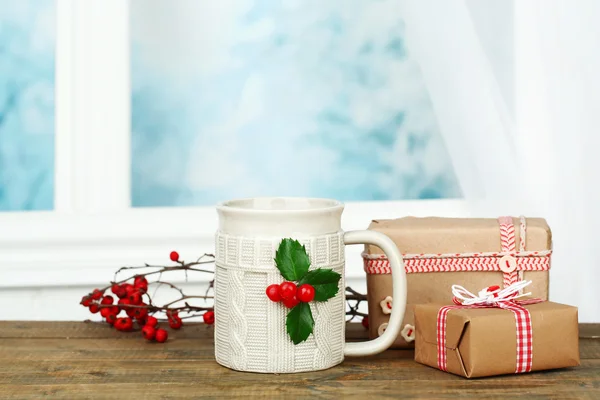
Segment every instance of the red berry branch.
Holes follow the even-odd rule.
[[[164,329],[159,327],[159,323],[167,323],[171,329],[181,329],[184,319],[202,316],[205,323],[210,325],[214,323],[214,312],[212,306],[202,306],[192,305],[187,301],[193,299],[212,300],[214,296],[209,296],[209,292],[214,286],[214,278],[210,281],[208,289],[203,296],[195,295],[186,295],[182,289],[169,282],[161,280],[164,274],[176,271],[184,271],[186,278],[189,271],[215,274],[213,270],[201,268],[202,265],[214,263],[214,256],[207,253],[194,262],[186,263],[179,259],[179,254],[174,251],[170,253],[170,259],[178,265],[164,266],[144,264],[143,266],[123,267],[117,270],[111,283],[106,287],[94,290],[82,298],[80,304],[88,308],[93,315],[99,312],[106,322],[121,331],[131,331],[135,329],[141,329],[143,337],[150,341],[155,340],[162,343],[168,339],[168,332]],[[161,287],[165,287],[175,291],[178,295],[176,299],[161,305],[156,304],[153,300],[157,290]],[[141,271],[123,279],[119,279],[119,275],[132,270]],[[154,286],[155,290],[150,295],[149,288]],[[164,315],[164,318],[158,318],[154,315]],[[113,295],[109,294],[109,288]]]
[[[202,267],[208,264],[214,264],[214,256],[210,254],[203,255],[194,262],[186,263],[180,259],[179,254],[173,250],[168,257],[177,265],[166,266],[144,264],[143,266],[121,267],[116,271],[112,282],[104,288],[97,288],[82,298],[80,304],[88,308],[92,314],[100,313],[106,323],[121,331],[140,330],[143,337],[149,341],[164,342],[168,339],[168,331],[158,326],[167,324],[171,329],[179,329],[184,325],[183,320],[202,317],[205,324],[210,325],[214,324],[215,316],[212,305],[200,306],[189,304],[188,300],[199,299],[211,303],[214,298],[208,294],[214,287],[214,279],[211,279],[204,295],[188,295],[176,285],[162,279],[164,274],[179,271],[190,272],[198,272],[214,274],[214,270]],[[267,297],[275,302],[281,302],[290,309],[301,303],[309,303],[315,299],[315,289],[313,285],[307,284],[298,285],[288,281],[278,285],[271,285],[266,290]],[[366,314],[359,312],[359,306],[367,297],[346,286],[346,294],[348,323],[358,317],[363,317],[362,324],[368,328],[368,318]],[[178,294],[176,299],[160,305],[153,300],[159,288],[166,288]],[[136,272],[125,278],[119,278],[127,272]]]
[[[350,287],[345,287],[346,295],[346,300],[348,308],[346,315],[350,317],[347,320],[347,322],[351,322],[357,317],[362,317],[361,323],[367,330],[369,326],[368,315],[359,311],[359,307],[362,301],[367,301],[367,296],[358,292],[354,290]]]

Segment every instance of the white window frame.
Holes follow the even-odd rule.
[[[129,3],[122,0],[87,1],[56,0],[57,36],[56,62],[55,198],[54,211],[0,213],[0,288],[64,286],[94,286],[110,280],[115,269],[121,266],[168,262],[167,255],[172,249],[177,249],[185,260],[213,250],[213,237],[217,224],[216,213],[212,207],[132,208],[130,204],[131,184],[129,26]],[[459,199],[347,203],[342,226],[345,230],[365,229],[372,218],[393,218],[405,215],[463,217],[470,216],[466,202]],[[352,246],[347,253],[347,278],[363,278],[360,246]]]

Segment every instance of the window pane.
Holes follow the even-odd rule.
[[[132,0],[132,201],[134,206],[209,205],[228,198],[267,195],[334,197],[343,200],[385,200],[460,197],[460,192],[417,65],[411,60],[404,47],[403,24],[396,1],[221,1],[217,2]]]
[[[54,141],[54,69],[55,29],[54,0],[0,0],[0,211],[53,209]]]

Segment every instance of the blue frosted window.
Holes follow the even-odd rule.
[[[411,60],[404,47],[403,24],[396,1],[260,1],[178,2],[133,0],[131,13],[132,33],[132,202],[134,206],[209,205],[228,198],[267,195],[334,197],[346,201],[445,198],[460,197],[460,191],[417,65]]]
[[[53,0],[0,0],[0,211],[27,210],[44,210],[53,208],[54,154],[54,101],[55,21]]]

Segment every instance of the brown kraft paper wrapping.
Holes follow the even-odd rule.
[[[515,373],[516,365],[516,330],[514,313],[509,310],[497,308],[451,309],[447,316],[446,340],[447,356],[447,371],[457,375],[472,378]],[[524,306],[530,312],[532,323],[532,346],[533,352],[532,371],[536,371],[575,366],[580,364],[577,308],[552,302],[543,302]],[[416,338],[415,361],[438,369],[437,354],[437,314],[443,304],[425,304],[415,306]]]
[[[402,254],[496,252],[501,251],[500,230],[498,220],[494,218],[484,219],[447,218],[431,217],[424,218],[406,217],[392,220],[373,220],[368,229],[384,233],[392,239]],[[475,292],[492,285],[503,286],[503,273],[499,271],[469,271],[467,272],[427,272],[407,274],[407,306],[402,327],[407,324],[414,325],[414,306],[418,304],[437,303],[448,304],[452,302],[451,285],[457,284]],[[375,338],[379,336],[378,330],[381,325],[389,321],[389,314],[384,314],[380,302],[388,296],[392,296],[392,283],[391,276],[387,274],[367,274],[367,290],[369,314],[369,337]],[[543,218],[527,218],[526,251],[551,250],[552,241],[550,228]],[[527,289],[535,297],[548,300],[549,271],[524,271],[522,277],[533,282]],[[414,346],[414,342],[408,343],[400,334],[391,348],[409,348]],[[383,254],[382,250],[372,245],[367,245],[364,250],[368,254]],[[513,217],[517,247],[520,240],[519,219]]]

